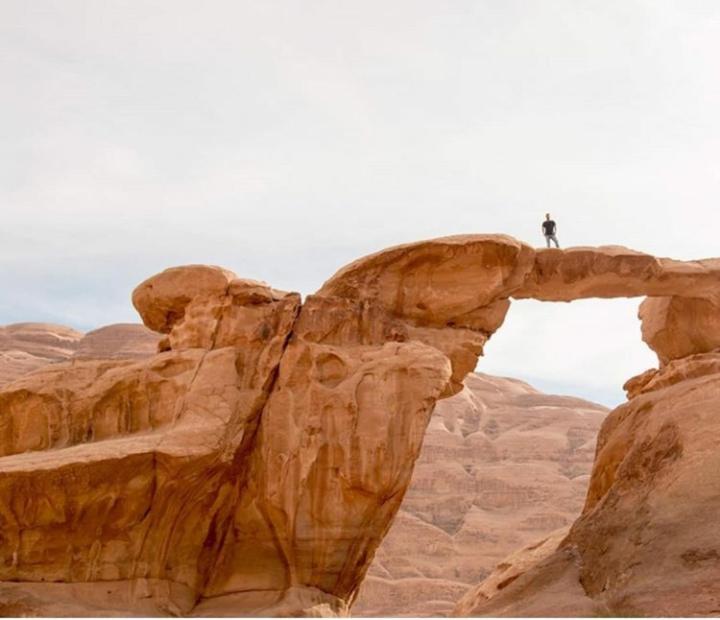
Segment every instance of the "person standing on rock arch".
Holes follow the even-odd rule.
[[[542,230],[546,240],[547,247],[550,248],[551,246],[551,241],[554,242],[556,248],[559,248],[559,243],[556,234],[557,230],[557,226],[555,221],[551,219],[551,215],[548,213],[546,213],[546,218],[542,225]]]

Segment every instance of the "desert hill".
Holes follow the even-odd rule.
[[[41,323],[19,323],[0,327],[0,385],[6,384],[20,376],[43,366],[48,363],[66,360],[71,358],[77,349],[78,344],[82,337],[82,333],[64,326]]]
[[[47,364],[81,358],[137,359],[156,353],[158,336],[141,324],[113,324],[84,334],[74,329],[65,326],[43,323],[18,323],[0,327],[0,387],[34,370],[40,369]]]
[[[573,522],[582,509],[592,465],[597,432],[608,411],[602,406],[571,397],[547,395],[518,380],[471,373],[465,380],[465,389],[454,397],[439,402],[431,419],[410,486],[397,517],[378,551],[352,611],[356,615],[395,615],[416,616],[449,614],[467,588],[484,579],[507,554]]]

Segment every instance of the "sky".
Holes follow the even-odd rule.
[[[47,320],[87,330],[104,324],[139,320],[128,298],[140,281],[169,266],[192,263],[218,264],[281,289],[312,293],[338,268],[359,256],[399,243],[452,234],[502,232],[541,246],[540,222],[545,212],[553,213],[562,245],[620,244],[658,255],[684,259],[718,256],[720,213],[720,4],[712,0],[323,0],[142,0],[0,0],[0,291],[0,323]],[[477,370],[526,379],[541,389],[582,396],[610,405],[623,401],[622,382],[657,363],[640,338],[636,300],[584,300],[567,304],[515,301],[502,330],[490,342]]]

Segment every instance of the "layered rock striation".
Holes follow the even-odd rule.
[[[429,424],[409,488],[396,519],[377,552],[351,613],[356,616],[448,616],[461,596],[489,574],[511,552],[573,522],[582,509],[594,456],[597,432],[608,411],[604,407],[576,398],[542,393],[522,381],[473,373],[466,378],[464,391],[438,403]]]
[[[299,295],[276,290],[218,267],[192,266],[170,269],[139,285],[132,300],[147,327],[164,335],[154,356],[138,359],[78,359],[49,366],[8,384],[0,392],[0,600],[11,613],[72,614],[287,615],[345,613],[403,500],[435,401],[460,392],[465,375],[473,369],[487,339],[500,327],[512,297],[565,301],[582,297],[645,296],[718,302],[718,261],[684,263],[656,258],[621,248],[585,248],[537,251],[507,236],[450,237],[393,248],[349,264],[302,303]],[[651,338],[665,368],[692,344],[694,354],[706,353],[714,338],[696,338],[696,327],[678,320],[673,328],[676,338]],[[662,325],[657,309],[650,307],[642,319]]]
[[[19,323],[0,327],[0,387],[22,376],[51,364],[82,358],[121,359],[140,359],[156,353],[159,335],[140,324],[112,324],[84,334],[66,326],[41,323]]]
[[[82,337],[82,333],[67,327],[57,325],[38,323],[20,323],[11,325],[0,327],[0,386],[8,383],[27,373],[42,367],[49,363],[67,360],[73,356]]]

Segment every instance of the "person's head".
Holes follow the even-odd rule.
[[[551,219],[551,215],[548,213],[546,213],[546,220],[550,220]]]

